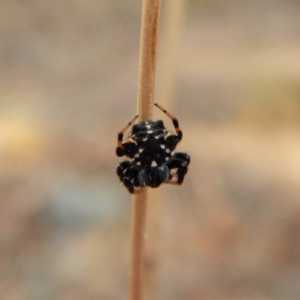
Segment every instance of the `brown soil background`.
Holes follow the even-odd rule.
[[[190,170],[182,187],[164,186],[150,195],[146,263],[147,283],[146,292],[148,300],[300,300],[300,3],[296,0],[187,1],[176,56],[174,97],[171,112],[178,117],[185,137],[177,149],[190,152],[192,159]],[[135,114],[136,102],[141,1],[128,0],[79,1],[5,0],[0,3],[0,270],[0,296],[6,300],[95,300],[112,300],[127,299],[131,198],[115,176],[115,166],[120,159],[115,156],[117,133]],[[172,130],[171,122],[166,119],[166,126]],[[155,117],[162,118],[161,114],[155,111]],[[163,2],[162,27],[165,13]]]

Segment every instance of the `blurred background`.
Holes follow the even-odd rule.
[[[165,186],[150,194],[146,262],[146,299],[171,300],[189,299],[194,300],[300,300],[300,59],[300,0],[185,0],[176,23],[178,41],[159,49],[158,90],[165,85],[162,74],[169,74],[172,99],[161,99],[162,92],[157,92],[156,100],[178,117],[184,137],[177,149],[191,153],[192,161],[184,183],[181,187]],[[127,298],[131,207],[131,197],[115,175],[115,166],[121,159],[116,157],[117,134],[135,114],[141,13],[141,1],[133,0],[72,1],[2,0],[0,5],[0,299],[11,300],[71,300],[84,299],[118,300]],[[162,0],[160,47],[168,38],[166,21],[171,0]],[[165,59],[173,57],[168,70],[162,70]],[[165,126],[172,130],[172,123],[166,119]],[[155,111],[155,118],[163,118],[162,113]]]

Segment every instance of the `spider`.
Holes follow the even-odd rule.
[[[163,183],[178,185],[182,184],[184,177],[187,172],[190,160],[190,156],[186,153],[178,152],[173,152],[182,138],[182,132],[179,127],[178,120],[158,104],[153,104],[162,111],[172,120],[176,133],[171,132],[166,130],[162,120],[154,121],[149,120],[143,121],[133,126],[131,133],[129,133],[127,140],[123,141],[123,136],[126,131],[138,117],[137,115],[124,127],[118,135],[118,145],[116,149],[116,154],[120,157],[124,155],[130,159],[122,161],[117,167],[116,173],[130,193],[135,193],[141,190],[145,185],[154,188],[159,186]]]

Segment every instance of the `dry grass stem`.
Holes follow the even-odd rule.
[[[138,83],[138,88],[137,111],[140,118],[140,121],[152,118],[155,79],[156,59],[157,41],[158,23],[160,8],[160,0],[143,0],[142,20],[140,46],[139,76]],[[131,247],[130,285],[129,290],[129,300],[140,300],[143,296],[143,263],[144,259],[143,255],[147,205],[147,190],[145,187],[141,193],[133,196],[132,226]]]
[[[156,73],[156,87],[155,91],[156,99],[161,105],[171,111],[173,111],[176,85],[176,71],[178,59],[177,58],[179,50],[181,29],[184,17],[186,0],[167,0],[162,5],[164,12],[164,16],[160,23],[160,33],[159,54],[157,62],[158,65]],[[147,224],[147,251],[146,255],[147,267],[145,271],[145,284],[144,288],[147,299],[158,299],[159,276],[162,263],[161,253],[163,249],[163,245],[162,228],[166,219],[164,212],[164,188],[149,190],[149,198],[151,198],[151,206],[148,207],[147,214],[149,220]],[[166,124],[170,124],[168,118],[163,115],[158,110],[154,110],[154,119],[166,119]]]
[[[160,9],[160,0],[143,0],[142,21],[140,43],[139,77],[138,82],[138,93],[137,110],[140,120],[151,119],[152,115],[154,94],[155,78],[156,61],[157,43],[158,21]]]
[[[138,300],[142,299],[143,285],[143,269],[144,257],[143,253],[144,248],[145,228],[146,221],[147,203],[147,189],[145,188],[142,192],[134,196],[133,197],[132,213],[131,238],[131,265],[130,284],[129,289],[130,295],[129,300]]]

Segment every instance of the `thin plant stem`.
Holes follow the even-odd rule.
[[[160,22],[160,31],[159,56],[157,62],[158,66],[156,74],[156,85],[155,90],[156,100],[164,107],[168,108],[170,111],[175,112],[174,105],[174,98],[176,87],[176,70],[178,66],[178,57],[180,42],[180,36],[182,29],[186,3],[187,0],[168,0],[161,4],[164,11],[164,16]],[[162,256],[162,252],[164,249],[164,243],[162,233],[166,217],[164,214],[166,204],[163,200],[165,195],[163,188],[149,190],[149,196],[151,199],[151,206],[148,207],[147,214],[149,221],[146,225],[147,227],[147,251],[146,255],[147,267],[145,274],[145,294],[149,300],[158,298],[159,274],[163,265]],[[154,109],[154,119],[166,119],[166,124],[170,124],[169,119],[162,115],[160,111]]]
[[[140,121],[152,118],[153,103],[154,97],[155,78],[156,62],[157,42],[158,24],[160,8],[160,0],[143,0],[142,21],[140,43],[139,75],[138,82],[138,88],[137,111],[140,118]]]
[[[160,0],[143,0],[140,46],[139,74],[138,83],[138,88],[137,111],[140,121],[152,118],[152,112],[154,95],[156,60],[157,42],[158,24],[160,9]],[[133,196],[132,213],[131,238],[131,256],[130,273],[129,296],[129,300],[141,300],[143,296],[143,266],[144,258],[143,254],[144,250],[145,228],[147,211],[147,188],[145,188],[138,194]]]
[[[144,256],[144,248],[145,230],[147,207],[147,189],[145,188],[142,192],[137,195],[133,196],[132,214],[131,235],[131,256],[130,275],[129,298],[131,300],[138,300],[142,299],[143,290]]]

